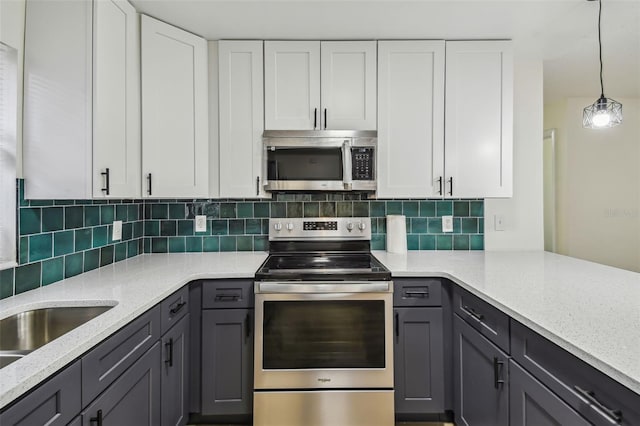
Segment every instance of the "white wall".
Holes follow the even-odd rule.
[[[17,125],[17,145],[16,149],[17,159],[17,173],[18,177],[22,177],[22,104],[23,82],[23,61],[24,39],[25,7],[25,0],[0,0],[0,41],[14,48],[18,51],[18,72],[17,76],[18,80],[18,96]]]
[[[516,44],[514,62],[514,176],[513,197],[508,199],[485,199],[485,250],[542,250],[544,245],[543,222],[543,163],[542,158],[543,122],[543,73],[542,60],[534,53]],[[505,222],[505,231],[494,231],[494,215],[503,215]]]
[[[558,249],[559,253],[613,266],[640,272],[640,98],[616,98],[623,106],[623,123],[615,128],[599,130],[582,129],[582,109],[593,102],[595,97],[585,98],[570,98],[545,106],[545,127],[557,127],[558,166],[557,197]]]

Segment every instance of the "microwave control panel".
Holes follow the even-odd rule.
[[[351,149],[352,159],[352,180],[374,180],[374,162],[375,158],[374,153],[374,148],[366,148],[354,147]]]

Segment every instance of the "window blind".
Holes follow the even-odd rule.
[[[17,51],[13,48],[0,42],[0,270],[15,266],[16,262],[16,149],[17,127]]]

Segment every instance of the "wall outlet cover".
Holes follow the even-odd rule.
[[[122,221],[115,221],[113,222],[112,231],[112,240],[114,241],[118,241],[122,239]]]
[[[442,232],[453,232],[453,216],[448,215],[450,216],[442,216]]]
[[[505,220],[504,215],[498,214],[494,216],[494,230],[497,231],[505,231]]]
[[[207,216],[205,215],[196,215],[195,218],[195,232],[206,232],[207,228]]]

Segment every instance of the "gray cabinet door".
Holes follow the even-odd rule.
[[[455,391],[454,406],[456,425],[477,426],[493,426],[508,425],[509,419],[508,359],[507,355],[459,317],[454,314],[454,387]]]
[[[444,382],[443,325],[442,308],[394,308],[395,329],[394,338],[394,373],[395,405],[396,415],[408,414],[439,413],[444,412]]]
[[[189,344],[190,340],[189,323],[189,315],[187,314],[163,335],[162,340],[163,355],[161,385],[161,415],[162,426],[181,426],[186,424],[189,413],[188,409],[189,377]]]
[[[587,421],[556,395],[517,364],[511,360],[510,365],[510,426],[553,426],[558,425],[587,426],[591,424]]]
[[[202,405],[202,415],[234,415],[251,414],[253,397],[253,309],[216,309],[202,311]]]
[[[36,425],[63,426],[80,413],[81,407],[81,396],[80,392],[81,376],[80,362],[76,362],[31,392],[0,415],[0,425],[4,426],[25,425]]]
[[[97,398],[83,413],[82,426],[95,426],[96,424],[106,426],[156,426],[160,424],[160,381],[161,347],[158,342],[143,355]]]

